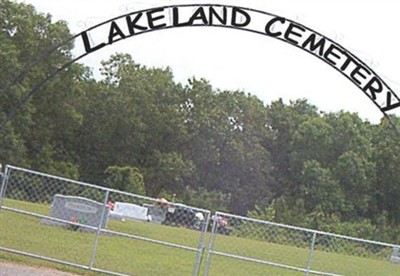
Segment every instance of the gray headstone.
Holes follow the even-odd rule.
[[[81,197],[58,195],[58,194],[54,196],[53,201],[51,207],[50,217],[78,223],[94,227],[98,227],[101,221],[101,216],[104,208],[104,204],[97,202],[93,200]],[[46,224],[65,226],[68,227],[70,224],[59,222],[47,219],[41,221]],[[108,220],[109,208],[106,208],[105,212],[105,216],[101,226],[102,228],[106,228]]]
[[[399,247],[394,247],[393,250],[392,257],[391,255],[390,261],[394,263],[400,264],[400,260]]]

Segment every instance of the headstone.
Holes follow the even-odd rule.
[[[393,252],[391,257],[390,260],[392,262],[398,264],[400,264],[400,260],[399,247],[397,246],[393,248]]]
[[[110,217],[113,218],[124,219],[143,220],[148,221],[149,219],[148,212],[148,208],[135,204],[119,202],[116,202],[115,205],[114,210],[110,210]]]
[[[60,195],[54,195],[53,201],[51,207],[50,217],[78,223],[94,227],[98,227],[101,221],[102,211],[103,213],[104,204],[97,202],[93,200],[81,197]],[[73,228],[73,225],[52,220],[48,219],[45,219],[41,222],[46,224],[64,226]],[[107,207],[105,211],[104,218],[101,227],[106,229],[108,220],[109,208]],[[89,230],[89,228],[83,228],[82,230]]]

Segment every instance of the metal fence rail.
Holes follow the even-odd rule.
[[[211,218],[210,211],[167,201],[163,199],[150,198],[11,166],[6,166],[0,189],[0,251],[27,256],[61,264],[113,275],[243,275],[400,275],[400,260],[399,245],[371,241],[243,217],[217,211]]]
[[[400,266],[392,261],[398,249],[398,245],[376,242],[323,232],[238,216],[217,211],[214,216],[211,236],[207,254],[204,275],[218,275],[223,271],[230,275],[272,275],[277,274],[283,269],[287,270],[288,275],[382,275],[398,275],[400,271]],[[363,271],[362,264],[374,262],[377,264],[369,266]]]

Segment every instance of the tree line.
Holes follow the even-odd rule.
[[[304,99],[284,103],[281,98],[265,105],[261,100],[247,92],[214,89],[208,81],[194,77],[185,84],[175,82],[171,68],[150,68],[137,63],[129,54],[118,53],[101,63],[101,80],[94,78],[91,69],[76,63],[47,83],[0,131],[0,162],[28,168],[104,186],[155,197],[161,196],[212,210],[221,210],[268,220],[366,238],[398,243],[400,238],[400,138],[384,117],[379,124],[373,124],[350,112],[324,112]],[[11,85],[18,73],[50,48],[71,36],[66,21],[52,22],[51,15],[38,13],[33,6],[3,0],[0,4],[0,119],[2,123],[21,97],[29,92],[33,85],[47,76],[51,69],[72,59],[73,44],[69,44],[57,51],[52,59],[34,68],[27,77],[16,85]],[[392,115],[392,122],[400,128],[400,117]]]

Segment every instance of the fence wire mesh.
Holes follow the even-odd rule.
[[[174,202],[132,194],[10,166],[7,166],[0,190],[0,251],[26,255],[54,262],[116,275],[304,275],[400,275],[400,259],[399,246],[348,237],[217,212],[211,217],[209,211]]]
[[[204,275],[221,275],[225,273],[229,275],[241,275],[245,274],[254,275],[305,275],[400,275],[400,266],[394,262],[397,246],[388,244],[358,239],[274,223],[218,212],[212,217],[213,223],[212,234],[206,264],[206,271]]]
[[[394,260],[396,246],[387,244],[357,239],[325,233],[321,233],[316,236],[314,257],[313,262],[313,268],[320,270],[327,270],[337,274],[346,275],[400,275],[400,266]],[[332,265],[334,260],[337,265]],[[331,259],[331,262],[326,261]]]
[[[209,211],[167,201],[161,198],[157,199],[127,193],[14,167],[8,166],[6,170],[6,180],[2,185],[0,221],[2,226],[0,231],[1,247],[4,251],[32,254],[40,258],[53,260],[59,262],[119,275],[151,275],[164,272],[166,267],[174,266],[174,275],[197,275],[209,216]]]

